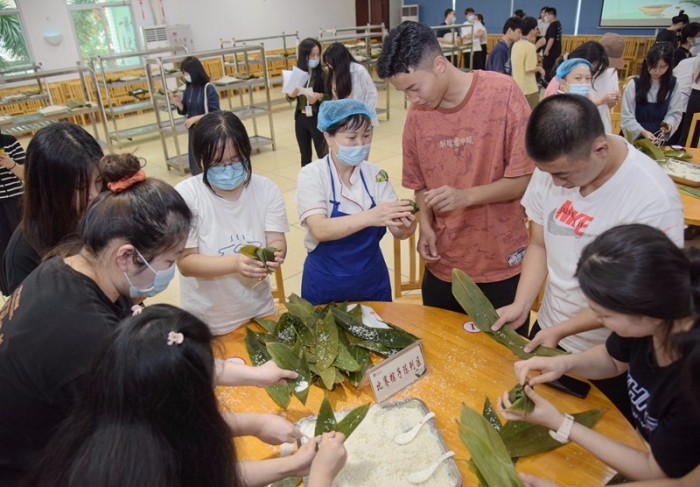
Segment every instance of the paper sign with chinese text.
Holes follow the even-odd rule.
[[[418,341],[390,357],[385,359],[377,365],[367,370],[364,381],[369,381],[377,403],[382,402],[415,382],[428,372],[422,348],[422,342]]]

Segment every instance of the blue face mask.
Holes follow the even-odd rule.
[[[343,164],[349,166],[357,166],[363,161],[367,160],[371,148],[371,144],[368,144],[360,146],[345,146],[340,144],[334,139],[339,148],[336,154],[339,161]]]
[[[700,38],[694,38],[694,46],[700,46]]]
[[[184,78],[187,83],[191,83],[192,81],[191,76],[188,74],[184,76]]]
[[[308,61],[308,65],[310,69],[314,69],[319,66],[320,60],[321,59],[309,59]]]
[[[158,271],[154,269],[138,251],[139,250],[134,249],[137,254],[146,265],[155,275],[154,282],[152,286],[148,288],[139,288],[134,285],[125,271],[124,275],[130,285],[129,292],[131,298],[146,298],[155,296],[166,289],[173,278],[175,274],[175,262],[167,269],[163,271]]]
[[[222,190],[232,190],[238,187],[244,181],[247,176],[247,171],[242,162],[239,162],[228,165],[222,166],[216,166],[210,167],[207,171],[207,180],[213,185]]]
[[[570,88],[569,93],[583,96],[587,96],[590,91],[591,87],[591,85],[583,83],[578,83],[574,84],[569,84]]]

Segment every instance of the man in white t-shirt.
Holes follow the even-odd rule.
[[[526,148],[537,167],[521,202],[532,222],[531,240],[525,254],[521,276],[514,303],[498,310],[500,318],[492,328],[497,329],[507,323],[524,323],[545,280],[549,276],[538,318],[530,334],[532,342],[525,350],[532,350],[538,345],[559,346],[571,352],[580,352],[602,343],[610,332],[601,325],[589,307],[575,277],[576,268],[582,249],[605,230],[622,224],[643,223],[662,229],[679,246],[683,245],[683,208],[675,185],[658,164],[636,149],[619,136],[606,134],[597,107],[585,97],[574,95],[555,95],[540,102],[531,115],[526,132]]]

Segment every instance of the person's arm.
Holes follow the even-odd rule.
[[[177,112],[179,114],[185,116],[187,115],[187,106],[185,102],[186,96],[185,96],[191,88],[187,87],[182,95],[176,92],[168,91],[173,102],[175,103]]]
[[[205,86],[205,94],[204,94],[207,98],[207,106],[209,113],[213,112],[220,111],[220,100],[218,92],[216,88],[213,84],[209,83],[209,84]]]
[[[513,200],[522,196],[530,180],[531,175],[509,178],[505,177],[489,184],[462,189],[458,189],[450,186],[445,186],[424,192],[425,202],[430,209],[439,213],[481,205]]]
[[[225,386],[247,386],[266,387],[269,385],[277,383],[284,383],[286,379],[295,379],[299,376],[296,372],[279,368],[272,360],[258,367],[247,366],[243,364],[225,361],[217,358],[215,359],[216,377],[216,385]]]
[[[671,95],[669,106],[663,121],[671,126],[671,130],[667,132],[662,127],[662,130],[667,134],[667,138],[670,138],[679,128],[683,114],[683,105],[684,105],[682,93],[677,80],[676,81],[673,92]]]
[[[6,153],[0,155],[0,165],[9,171],[20,180],[24,180],[24,165],[20,164],[10,157],[10,155]]]
[[[345,437],[342,433],[333,432],[323,434],[319,444],[319,449],[311,465],[307,487],[331,487],[334,479],[346,463],[347,453],[343,444]]]
[[[659,466],[651,452],[638,450],[611,439],[578,423],[574,422],[569,437],[570,441],[575,442],[612,468],[626,477],[635,480],[662,479],[668,477]],[[564,421],[564,415],[559,412],[555,406],[539,395],[531,387],[525,386],[525,392],[535,404],[535,408],[531,413],[525,414],[505,411],[505,407],[510,407],[507,391],[498,402],[499,410],[507,420],[524,420],[541,425],[553,431],[557,431]]]
[[[280,416],[274,414],[258,413],[238,413],[230,412],[224,414],[224,418],[231,428],[235,436],[239,437],[248,436],[253,436],[268,444],[275,445],[279,445],[283,443],[292,443],[302,437],[301,431],[292,423]]]
[[[290,477],[303,477],[308,475],[312,462],[316,454],[316,448],[322,437],[317,437],[305,443],[294,455],[257,461],[242,461],[238,463],[239,470],[243,484],[247,487],[264,487],[276,481]]]
[[[440,259],[436,246],[436,235],[433,226],[435,217],[433,211],[425,202],[425,196],[426,190],[414,191],[416,205],[419,209],[418,216],[420,220],[420,230],[417,245],[417,251],[424,261],[430,263],[435,262]]]
[[[198,246],[197,248],[186,248],[180,255],[177,260],[178,269],[183,276],[209,279],[237,273],[247,277],[257,279],[267,276],[264,265],[260,262],[240,254],[220,256],[211,256],[199,254]]]
[[[637,139],[644,132],[646,132],[636,119],[635,113],[636,107],[636,86],[634,80],[630,80],[627,84],[624,89],[622,100],[621,115],[620,119],[622,131],[628,131],[633,139]]]
[[[304,222],[314,239],[321,242],[338,240],[368,227],[398,227],[404,225],[401,219],[411,217],[411,207],[409,203],[404,201],[380,203],[372,209],[361,211],[355,214],[334,218],[330,218],[322,214],[315,214],[307,217]]]
[[[700,464],[695,469],[682,478],[668,479],[660,479],[627,483],[625,485],[629,487],[697,487],[700,483]],[[528,474],[520,474],[520,478],[525,482],[526,487],[559,487],[555,484]]]
[[[544,56],[549,56],[549,53],[554,43],[554,37],[551,37],[547,40],[546,45],[544,51]]]
[[[497,309],[499,318],[491,328],[496,331],[506,324],[518,324],[525,323],[535,300],[548,274],[546,250],[544,240],[543,226],[532,221],[531,226],[531,233],[530,242],[526,250],[522,265],[521,274],[513,304]]]
[[[530,352],[540,345],[551,347],[556,347],[561,340],[569,336],[597,329],[603,328],[603,325],[598,321],[594,312],[589,309],[587,309],[582,312],[567,320],[557,325],[541,330],[523,350],[527,352]]]

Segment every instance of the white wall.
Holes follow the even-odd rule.
[[[196,49],[200,51],[219,48],[221,38],[244,38],[269,36],[298,31],[301,38],[316,36],[319,28],[341,28],[355,25],[355,0],[162,0],[162,6],[165,12],[165,22],[169,24],[190,24]],[[74,65],[80,59],[66,0],[16,0],[22,14],[28,40],[35,62],[43,63],[44,69],[55,69]],[[137,0],[131,0],[135,26],[152,25],[160,15],[159,11],[155,17],[150,5],[157,9],[161,8],[161,0],[143,0],[143,8]],[[49,45],[43,38],[44,34],[51,31],[63,34],[63,42],[58,46]],[[273,43],[265,43],[267,48],[282,47]]]

